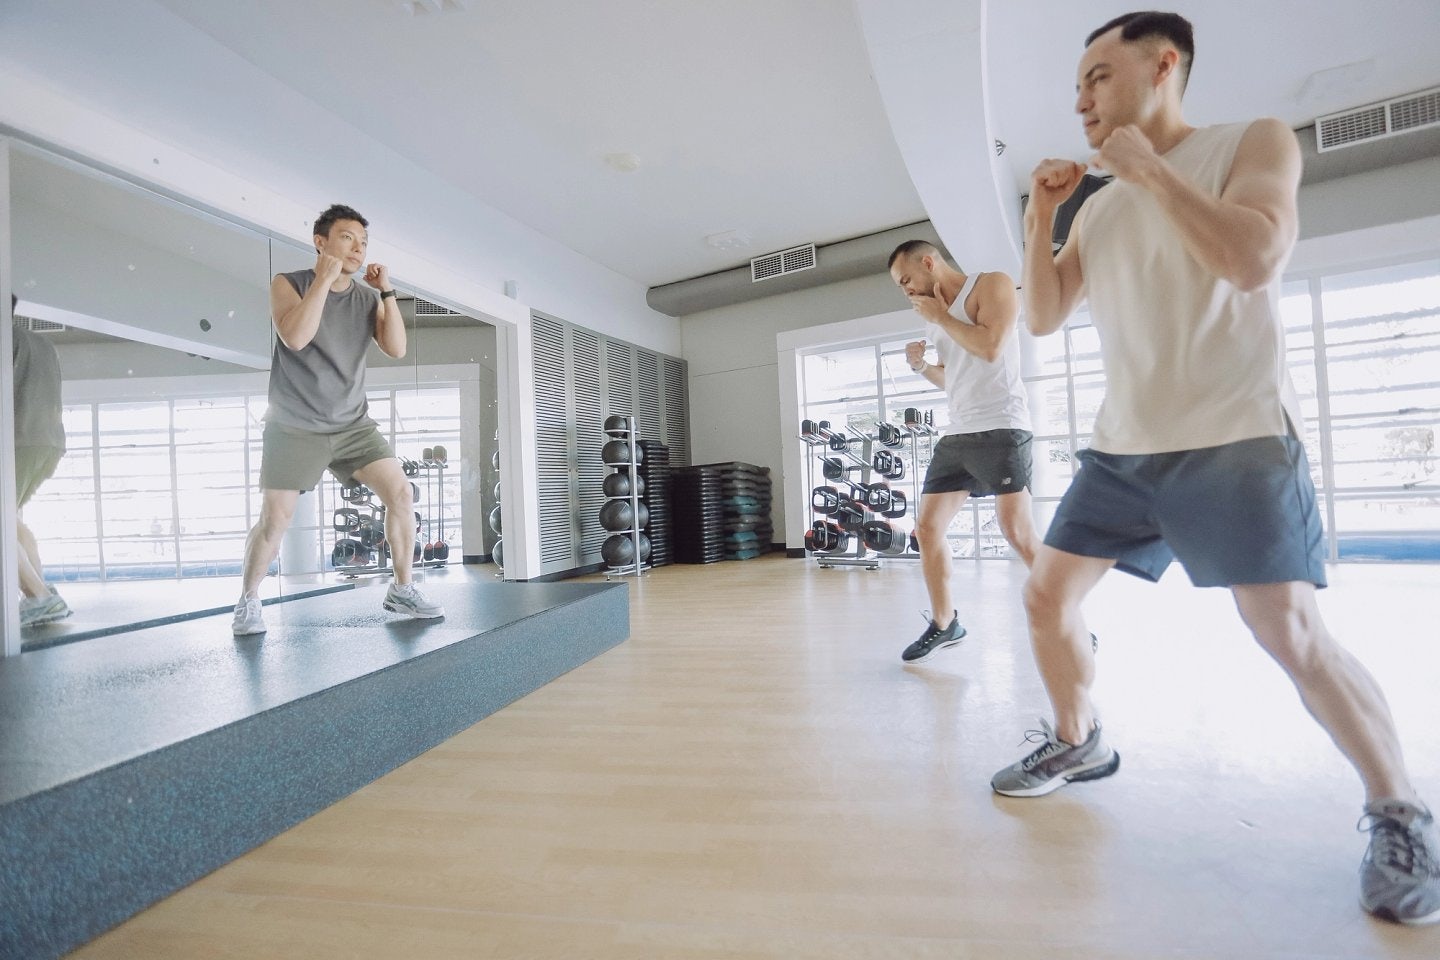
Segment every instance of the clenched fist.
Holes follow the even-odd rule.
[[[364,276],[366,282],[377,289],[389,289],[391,285],[388,274],[388,267],[382,264],[372,263],[367,266]]]
[[[318,252],[315,270],[318,281],[327,284],[331,284],[338,280],[342,273],[344,264],[342,259],[323,252]]]
[[[1116,129],[1108,135],[1091,161],[1124,182],[1140,180],[1156,161],[1157,155],[1151,142],[1136,125],[1127,125]]]
[[[912,370],[917,369],[924,362],[927,345],[926,340],[907,342],[905,349],[906,362]]]
[[[1087,170],[1086,164],[1063,159],[1048,159],[1041,162],[1032,173],[1029,204],[1049,213],[1066,201],[1076,190]]]

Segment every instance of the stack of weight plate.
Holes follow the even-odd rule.
[[[646,530],[651,543],[650,564],[656,567],[674,563],[673,521],[671,502],[671,471],[668,445],[655,441],[641,440],[640,445],[645,457],[639,467],[639,475],[645,482],[645,494],[643,498],[649,509],[649,525]]]
[[[733,461],[706,466],[719,472],[722,480],[721,486],[726,559],[752,559],[769,551],[773,535],[773,524],[771,518],[772,491],[768,468],[746,463]]]
[[[671,472],[671,501],[674,511],[674,558],[676,563],[709,563],[725,560],[724,510],[721,472],[713,467],[676,467]]]

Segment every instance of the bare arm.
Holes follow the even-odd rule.
[[[1006,338],[1013,331],[1018,313],[1018,304],[1012,279],[1003,273],[992,273],[984,276],[976,283],[975,292],[977,303],[976,318],[972,324],[955,319],[938,298],[915,295],[910,298],[919,313],[940,328],[966,351],[990,363],[1000,356]]]
[[[366,268],[365,281],[382,293],[377,307],[374,339],[378,347],[388,356],[395,359],[403,358],[407,350],[407,336],[403,320],[386,265],[373,263]],[[387,291],[392,295],[386,296]]]
[[[1115,176],[1132,181],[1152,193],[1177,229],[1188,252],[1213,275],[1247,292],[1263,288],[1281,271],[1298,234],[1297,193],[1301,169],[1300,153],[1293,132],[1279,119],[1263,119],[1250,124],[1238,146],[1226,184],[1219,197],[1211,197],[1182,176],[1158,154],[1140,132],[1129,126],[1113,132],[1101,148],[1100,159]]]
[[[1085,172],[1085,165],[1065,160],[1045,160],[1032,173],[1031,191],[1024,218],[1024,255],[1022,269],[1022,294],[1024,301],[1027,327],[1033,335],[1044,336],[1061,328],[1083,298],[1083,278],[1079,258],[1080,232],[1073,223],[1067,242],[1058,255],[1053,253],[1052,240],[1056,210],[1077,188]]]
[[[280,340],[292,351],[302,350],[312,342],[318,330],[332,279],[326,282],[317,266],[317,277],[302,298],[290,281],[282,275],[277,275],[271,280],[270,301],[272,321]],[[330,256],[335,265],[334,273],[338,274],[339,260]]]

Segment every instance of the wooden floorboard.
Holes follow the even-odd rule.
[[[1304,712],[1290,684],[1245,636],[1226,592],[1193,590],[1177,569],[1156,587],[1112,573],[1086,608],[1101,645],[1097,698],[1123,765],[1118,776],[1029,801],[995,797],[988,777],[1023,753],[1022,734],[1046,708],[1024,636],[1018,563],[960,561],[954,577],[968,640],[919,667],[901,666],[899,651],[922,630],[923,591],[918,566],[828,570],[777,556],[760,560],[662,568],[631,584],[632,639],[462,733],[81,949],[82,958],[300,957],[835,958],[1433,958],[1440,955],[1440,929],[1407,930],[1367,920],[1356,905],[1361,791],[1353,774]],[[1435,614],[1440,567],[1340,566],[1321,602],[1333,629],[1377,674],[1393,705],[1417,783],[1440,806],[1440,652]]]

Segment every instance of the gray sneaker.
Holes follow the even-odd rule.
[[[942,649],[958,644],[966,635],[966,629],[958,623],[958,612],[955,612],[948,626],[942,628],[929,615],[925,615],[927,627],[920,637],[906,648],[902,653],[902,661],[908,664],[914,664],[924,662]]]
[[[22,598],[20,606],[20,622],[22,627],[32,626],[54,622],[70,616],[73,611],[57,592],[52,591],[44,597],[32,598]]]
[[[242,597],[235,607],[232,625],[232,631],[235,636],[243,636],[266,633],[267,629],[262,616],[262,603],[258,597]]]
[[[1371,833],[1369,846],[1361,865],[1361,904],[1364,910],[1378,918],[1409,925],[1419,925],[1440,921],[1440,835],[1429,809],[1402,801],[1380,800],[1368,804],[1357,828]]]
[[[1048,721],[1041,719],[1041,730],[1027,731],[1025,739],[1031,742],[1042,742],[1040,746],[1017,763],[998,772],[992,779],[992,788],[1003,796],[1032,797],[1045,795],[1069,783],[1099,779],[1113,774],[1119,769],[1120,755],[1104,742],[1098,721],[1087,739],[1079,745],[1072,745],[1059,739]]]
[[[384,609],[392,612],[403,613],[418,619],[430,619],[444,617],[443,607],[438,603],[428,599],[413,583],[402,585],[392,582],[387,590],[383,603]]]

